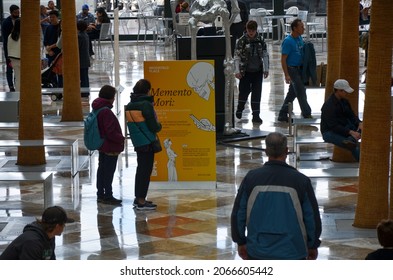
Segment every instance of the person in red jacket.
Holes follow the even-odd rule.
[[[92,102],[92,107],[95,111],[103,107],[107,107],[108,109],[101,110],[97,117],[98,125],[100,131],[101,137],[105,139],[103,144],[99,149],[99,154],[96,185],[97,185],[97,202],[107,204],[118,205],[122,204],[122,200],[113,197],[112,186],[113,179],[117,164],[118,156],[124,149],[124,138],[118,119],[111,109],[115,100],[116,90],[115,88],[109,85],[104,85],[99,92],[99,97]]]

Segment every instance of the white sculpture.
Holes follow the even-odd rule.
[[[224,64],[225,86],[225,120],[224,135],[229,135],[239,133],[239,130],[233,128],[232,113],[233,113],[234,81],[234,63],[231,49],[230,26],[240,11],[237,0],[231,0],[231,17],[224,0],[197,0],[192,3],[190,10],[190,18],[189,22],[191,33],[191,60],[197,60],[196,49],[196,36],[198,28],[197,25],[198,22],[209,23],[213,23],[218,16],[222,17],[222,21],[224,30],[226,47]]]

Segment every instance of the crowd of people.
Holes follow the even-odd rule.
[[[48,6],[40,5],[40,20],[43,55],[46,59],[44,65],[52,68],[49,71],[54,73],[50,77],[50,87],[63,87],[62,69],[61,65],[62,61],[62,37],[61,12],[56,7],[53,1],[48,1]],[[89,81],[88,70],[91,64],[89,60],[94,59],[93,40],[98,39],[100,34],[102,23],[109,23],[110,19],[105,9],[101,7],[97,8],[95,17],[90,11],[89,5],[85,4],[81,8],[80,12],[76,15],[78,39],[80,74],[80,86],[84,88],[89,86]],[[10,92],[16,91],[20,91],[20,20],[20,7],[14,4],[9,7],[10,15],[2,21],[1,29],[3,41],[3,49],[6,60],[6,71],[8,87]]]
[[[262,167],[249,171],[241,182],[232,211],[231,220],[232,239],[238,246],[238,254],[243,259],[270,259],[317,260],[322,228],[318,204],[310,179],[286,163],[288,153],[287,136],[277,132],[271,132],[266,138],[266,154],[269,160]],[[158,206],[147,198],[155,153],[154,143],[162,127],[154,108],[154,98],[151,93],[151,83],[145,79],[140,79],[134,86],[130,102],[125,108],[128,129],[137,157],[137,167],[135,177],[135,197],[132,205],[138,210],[155,210]],[[244,26],[244,33],[237,39],[235,51],[235,75],[239,80],[239,97],[235,116],[241,120],[245,105],[251,92],[252,123],[262,124],[260,116],[260,105],[263,79],[269,76],[269,57],[267,47],[263,37],[257,30],[258,26],[256,21],[248,20]],[[101,110],[97,117],[99,130],[104,142],[99,151],[96,186],[98,203],[114,205],[121,205],[123,200],[113,197],[112,184],[119,154],[124,150],[124,137],[117,116],[111,111],[116,95],[116,88],[105,84],[99,91],[98,98],[91,103],[93,111]],[[321,108],[321,132],[325,141],[351,151],[355,160],[359,161],[360,153],[359,141],[362,133],[362,122],[352,109],[346,95],[355,91],[345,79],[337,79],[333,85],[334,91]],[[56,259],[54,237],[61,234],[66,223],[71,221],[61,207],[55,206],[46,209],[39,220],[26,226],[22,234],[10,244],[2,254],[0,259]],[[291,24],[291,33],[283,40],[281,50],[281,64],[284,75],[285,82],[289,84],[289,89],[279,113],[278,121],[289,122],[288,104],[297,98],[304,118],[312,118],[311,109],[307,101],[306,89],[302,77],[304,46],[302,35],[305,29],[303,20],[295,19]],[[77,21],[81,77],[81,86],[88,86],[88,69],[90,65],[89,57],[93,55],[92,42],[99,35],[100,25],[110,21],[105,9],[99,7],[96,11],[96,18],[90,13],[88,5],[83,5],[81,11],[76,17]],[[19,7],[11,4],[10,15],[2,24],[5,53],[7,60],[7,78],[11,90],[19,90],[20,28]],[[53,1],[48,1],[48,8],[41,6],[41,23],[43,34],[43,44],[50,64],[61,52],[61,25],[59,19],[59,12],[54,6]],[[393,220],[383,220],[377,227],[378,239],[383,248],[367,255],[366,259],[393,259]],[[180,12],[188,7],[188,3],[181,0],[175,11]],[[13,68],[15,72],[16,82],[8,78]],[[170,147],[170,138],[165,141],[166,149]]]

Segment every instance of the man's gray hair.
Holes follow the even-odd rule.
[[[271,132],[273,133],[269,133],[265,140],[266,144],[266,148],[265,152],[268,157],[277,158],[286,154],[287,152],[287,137],[281,133],[277,132]]]

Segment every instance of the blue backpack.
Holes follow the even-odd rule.
[[[91,111],[88,115],[84,121],[84,143],[87,149],[93,151],[99,149],[103,144],[105,139],[101,138],[101,137],[98,124],[97,117],[100,111],[104,109],[110,109],[107,107],[103,107],[99,109]]]

